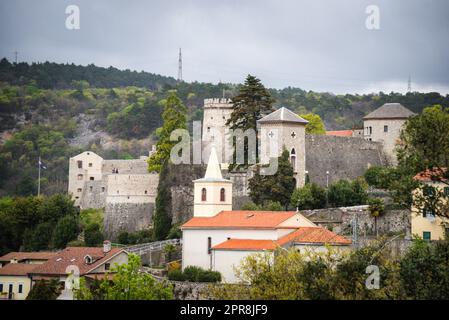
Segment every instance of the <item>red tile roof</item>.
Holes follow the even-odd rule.
[[[212,217],[194,217],[181,226],[182,229],[195,228],[226,228],[255,229],[253,228],[262,229],[274,229],[283,222],[294,216],[297,213],[293,211],[288,212],[286,211],[223,211]]]
[[[60,252],[45,263],[40,265],[35,269],[33,270],[32,274],[47,275],[66,275],[66,268],[71,265],[77,265],[80,271],[80,275],[84,275],[124,250],[119,248],[113,248],[106,254],[103,253],[103,247],[68,247]],[[94,262],[90,264],[85,263],[84,259],[86,255],[92,256]]]
[[[1,268],[0,269],[0,276],[25,276],[39,266],[38,264],[15,263],[14,263],[10,263],[5,266]]]
[[[0,262],[9,262],[13,259],[15,259],[19,261],[26,260],[47,260],[51,258],[58,253],[56,252],[11,252],[1,257],[0,258]]]
[[[351,137],[353,136],[353,130],[338,130],[336,131],[326,131],[326,135],[331,136]]]
[[[336,234],[322,227],[301,227],[296,230],[283,237],[278,240],[265,240],[243,239],[231,239],[214,246],[212,249],[217,250],[274,250],[276,247],[285,245],[291,243],[312,244],[321,245],[327,244],[332,245],[351,245],[351,240]]]
[[[274,250],[278,246],[275,240],[265,240],[243,239],[230,239],[211,248],[218,250],[222,249],[229,250]]]
[[[279,245],[283,245],[292,242],[297,243],[320,244],[345,245],[351,244],[351,240],[344,237],[322,227],[300,227],[295,231],[289,234],[278,240]]]
[[[432,170],[428,169],[415,175],[413,179],[425,182],[429,182],[434,181],[440,179],[445,182],[448,179],[441,179],[446,172],[447,172],[447,168],[433,168]]]

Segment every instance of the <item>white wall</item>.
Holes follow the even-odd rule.
[[[231,230],[219,229],[211,229],[207,230],[201,229],[184,229],[183,233],[182,260],[182,267],[183,269],[188,266],[198,266],[208,270],[212,267],[211,256],[207,251],[208,237],[211,237],[212,247],[225,241],[229,238],[240,239],[252,239],[277,240],[277,230],[263,230],[235,229]]]
[[[213,250],[213,270],[221,273],[223,282],[232,283],[240,282],[235,273],[235,268],[239,268],[240,265],[243,259],[250,255],[256,254],[264,252],[270,255],[271,258],[273,258],[273,252],[267,251],[255,251],[233,250]]]

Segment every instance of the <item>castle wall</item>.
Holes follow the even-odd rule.
[[[134,232],[140,230],[144,230],[152,226],[153,220],[154,203],[149,202],[143,203],[134,203],[120,202],[112,203],[108,202],[105,209],[104,224],[104,233],[106,238],[113,240],[115,240],[121,231]]]
[[[102,174],[112,174],[112,169],[117,169],[119,174],[148,174],[148,170],[147,157],[142,157],[139,159],[123,160],[119,159],[109,160],[103,160],[102,167]]]
[[[305,153],[306,155],[305,168],[308,172],[310,182],[316,183],[325,187],[327,178],[326,171],[329,171],[329,185],[339,180],[344,179],[352,180],[363,175],[367,168],[371,166],[385,166],[386,162],[381,143],[350,137],[342,137],[319,135],[306,135],[305,140]]]
[[[107,192],[106,188],[107,188],[105,181],[101,180],[95,181],[85,181],[82,196],[80,199],[80,208],[92,208],[97,209],[104,208],[106,203],[106,196]]]

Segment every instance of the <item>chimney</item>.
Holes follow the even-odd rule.
[[[103,243],[103,250],[104,254],[107,254],[110,250],[111,252],[111,242],[109,240],[105,240]]]

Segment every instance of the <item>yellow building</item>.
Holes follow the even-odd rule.
[[[412,207],[411,220],[411,230],[412,234],[420,237],[425,240],[441,240],[445,238],[446,232],[449,232],[449,219],[436,216],[434,210],[427,208],[420,208],[415,205]],[[416,175],[415,179],[438,190],[442,191],[447,196],[449,196],[449,184],[432,180],[432,176],[435,176],[435,172],[427,171]],[[418,189],[414,191],[414,197],[415,199],[420,195],[422,195],[422,189]]]
[[[27,274],[38,266],[38,264],[10,263],[0,269],[0,299],[17,300],[24,300],[27,296],[31,288],[31,279]]]

